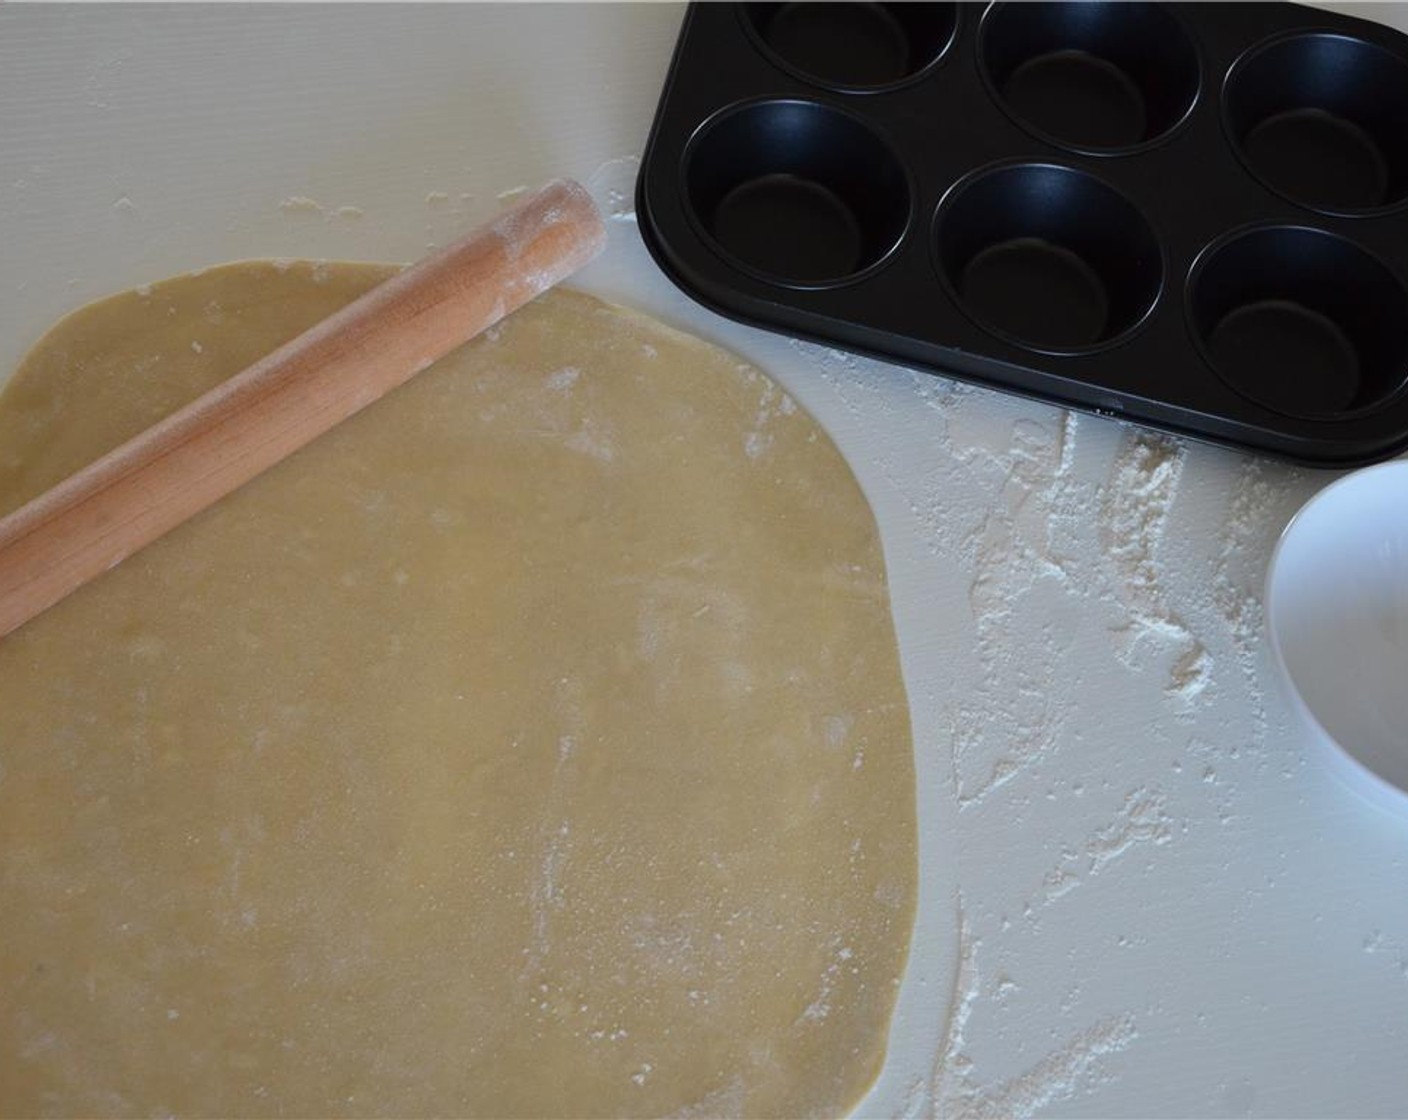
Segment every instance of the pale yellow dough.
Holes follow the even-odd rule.
[[[835,1115],[851,1107],[877,1075],[910,934],[916,885],[915,795],[909,724],[875,523],[853,476],[830,440],[772,381],[719,349],[578,293],[554,292],[0,643],[0,1114],[402,1116]],[[14,507],[391,274],[384,266],[229,265],[111,298],[64,319],[27,358],[0,399],[0,513]]]

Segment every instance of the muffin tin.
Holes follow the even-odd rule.
[[[1108,415],[1323,466],[1346,466],[1389,457],[1408,446],[1408,37],[1375,24],[1291,4],[1072,3],[973,4],[699,3],[688,9],[636,185],[640,230],[659,265],[690,295],[728,317]]]

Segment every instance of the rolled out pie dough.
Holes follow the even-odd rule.
[[[767,377],[716,348],[579,293],[548,295],[0,643],[0,1114],[831,1116],[852,1106],[877,1074],[909,936],[916,888],[915,799],[908,718],[875,523],[854,478],[828,437]],[[390,275],[386,266],[252,263],[221,267],[108,299],[63,320],[26,359],[0,400],[0,512],[11,509]]]

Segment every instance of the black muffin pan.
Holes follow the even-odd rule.
[[[996,4],[698,3],[688,10],[642,164],[636,193],[641,232],[657,262],[687,293],[716,311],[755,325],[1132,421],[1326,467],[1385,459],[1408,446],[1408,37],[1375,24],[1291,4],[1000,3]]]

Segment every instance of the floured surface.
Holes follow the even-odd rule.
[[[1260,591],[1277,533],[1327,476],[1197,443],[1161,440],[1121,424],[806,345],[720,319],[665,282],[630,219],[630,170],[648,133],[684,9],[674,5],[115,5],[86,8],[0,4],[0,88],[9,111],[1,128],[0,379],[62,312],[140,279],[251,255],[410,260],[492,218],[502,194],[565,174],[591,186],[608,221],[610,247],[573,284],[675,323],[739,353],[777,379],[821,422],[860,480],[880,527],[916,749],[921,881],[916,929],[882,1077],[856,1110],[863,1117],[1401,1116],[1408,1086],[1397,1025],[1408,1012],[1408,824],[1363,809],[1315,766],[1265,644]],[[1408,28],[1408,6],[1376,4],[1360,12]],[[315,199],[325,212],[280,205],[295,198]],[[948,1055],[931,1094],[936,1056]]]
[[[17,1113],[656,1115],[837,1114],[857,1099],[878,1071],[915,901],[914,785],[907,714],[873,519],[847,466],[826,437],[773,383],[723,352],[578,294],[551,294],[0,644],[0,992],[0,1112]],[[263,265],[220,268],[110,300],[61,324],[14,378],[0,403],[0,511],[11,508],[364,290],[386,269]]]

